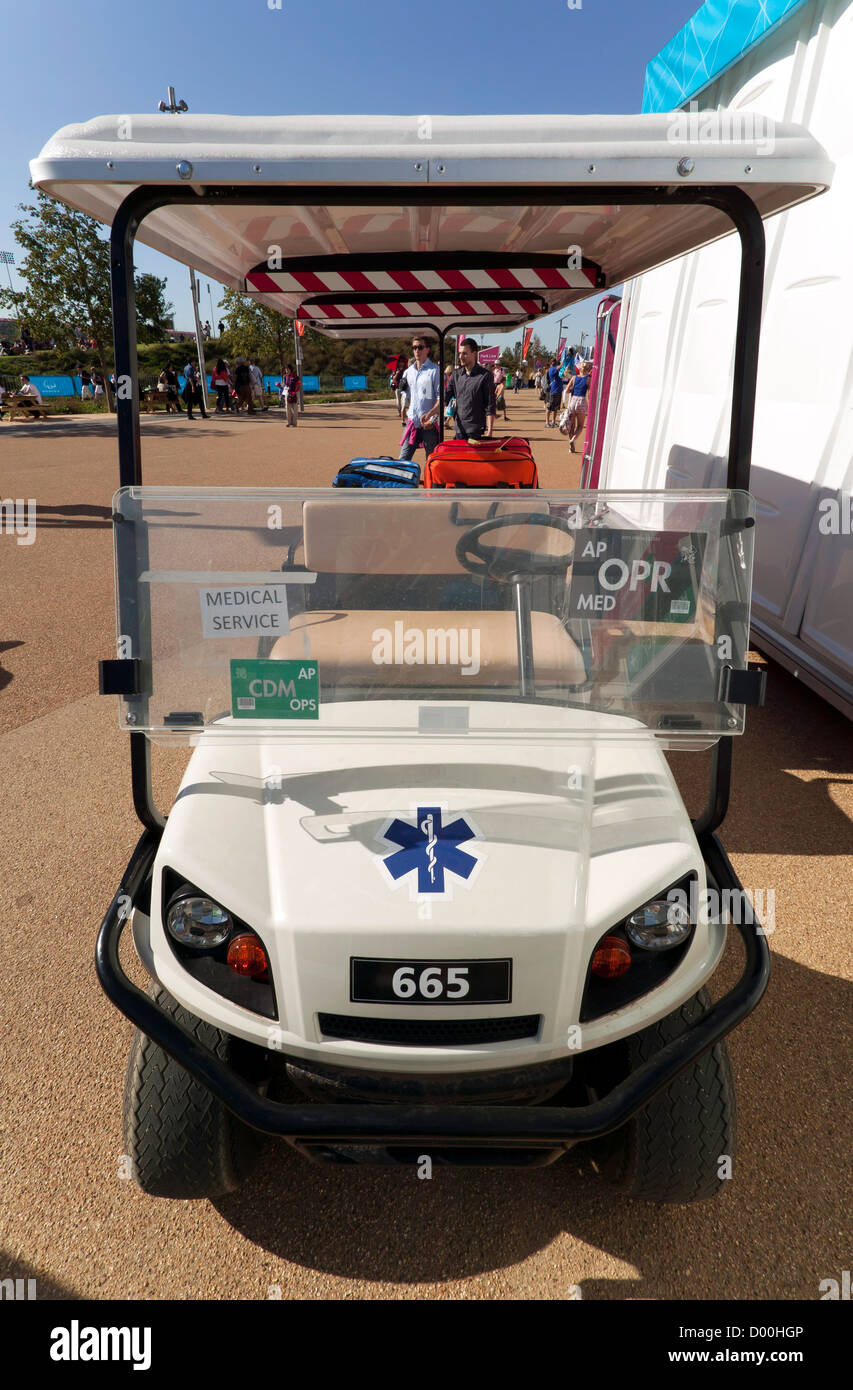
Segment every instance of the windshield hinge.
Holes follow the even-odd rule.
[[[767,678],[767,668],[753,664],[745,670],[737,670],[730,667],[723,667],[720,698],[722,703],[750,706],[760,706],[764,704]]]
[[[142,693],[141,676],[141,661],[137,658],[128,658],[120,659],[113,658],[99,660],[99,692],[105,695],[138,696]]]
[[[740,533],[755,526],[755,518],[751,516],[743,517],[726,517],[720,523],[720,536],[726,536]]]

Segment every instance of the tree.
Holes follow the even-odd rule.
[[[172,305],[165,300],[166,281],[151,273],[135,274],[135,292],[137,327],[137,338],[139,342],[161,342],[165,339],[167,329],[172,326],[174,310]]]
[[[11,224],[14,235],[25,256],[18,269],[27,286],[18,293],[0,289],[0,304],[11,304],[34,339],[54,339],[60,344],[81,339],[92,342],[105,383],[109,377],[108,353],[112,340],[109,244],[97,219],[64,206],[39,190],[36,203],[18,205],[24,217]],[[135,276],[137,303],[137,333],[141,341],[154,341],[163,336],[164,323],[173,311],[163,298],[166,282],[151,274]]]
[[[543,366],[547,365],[553,353],[553,349],[546,347],[543,343],[538,334],[533,333],[528,351],[528,365],[533,367],[537,360],[541,362]]]
[[[26,216],[11,224],[15,239],[26,255],[18,268],[27,288],[13,296],[7,291],[0,291],[0,303],[12,303],[34,338],[68,341],[70,329],[84,338],[92,340],[105,380],[108,375],[105,350],[111,338],[109,245],[99,234],[101,224],[87,215],[64,207],[39,190],[36,205],[19,204],[19,209]]]
[[[520,339],[508,347],[504,348],[500,356],[500,365],[506,370],[514,371],[520,368],[521,362],[521,356],[522,340]]]
[[[276,371],[283,373],[286,365],[294,357],[294,334],[291,320],[277,311],[231,288],[225,288],[222,302],[224,306],[223,315],[234,354],[255,359],[265,367],[273,366]]]

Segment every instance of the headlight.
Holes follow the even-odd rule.
[[[629,940],[640,949],[657,952],[665,951],[682,943],[691,932],[690,916],[685,907],[675,902],[664,900],[657,900],[649,903],[629,916],[625,923],[625,931]]]
[[[211,949],[222,945],[229,937],[233,928],[232,919],[226,910],[209,898],[200,896],[187,896],[173,902],[167,911],[166,925],[171,936],[182,945],[201,950]]]

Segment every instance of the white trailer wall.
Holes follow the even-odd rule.
[[[853,713],[853,543],[850,500],[853,477],[853,0],[811,0],[696,96],[700,112],[722,107],[801,124],[821,142],[837,167],[831,190],[818,199],[766,221],[767,261],[751,489],[759,504],[752,631],[757,644],[789,666],[846,712]],[[712,486],[724,483],[738,285],[739,242],[731,237],[630,282],[623,313],[615,398],[609,413],[601,486],[634,488]]]

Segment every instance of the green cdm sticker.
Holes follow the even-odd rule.
[[[231,659],[230,666],[232,714],[234,718],[279,719],[317,719],[319,715],[319,671],[317,663],[306,660]]]

